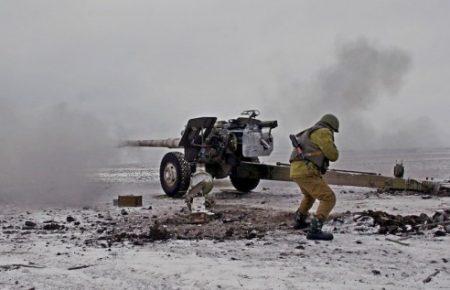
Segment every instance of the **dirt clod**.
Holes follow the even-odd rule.
[[[59,230],[64,228],[64,225],[60,225],[56,223],[52,223],[54,222],[46,224],[43,227],[44,230]]]
[[[247,238],[248,239],[253,239],[257,237],[258,233],[256,230],[252,230],[248,233]]]
[[[436,230],[438,231],[434,232],[434,236],[436,237],[439,237],[446,236],[446,232],[442,230]]]
[[[25,226],[29,228],[34,228],[36,227],[36,223],[31,221],[25,221]]]
[[[70,216],[67,216],[66,220],[69,224],[70,223],[75,221],[75,218],[69,215]]]
[[[168,230],[163,227],[156,221],[150,228],[149,236],[151,241],[164,240],[168,240],[171,236]]]

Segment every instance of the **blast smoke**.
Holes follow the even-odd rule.
[[[114,144],[108,135],[108,131],[102,123],[91,115],[71,108],[66,104],[60,104],[32,111],[10,103],[2,102],[0,117],[1,126],[0,133],[0,189],[0,199],[4,202],[18,202],[30,204],[73,205],[86,204],[96,198],[99,190],[91,180],[91,170],[107,165],[111,158]]]
[[[344,138],[339,139],[339,133],[337,137],[341,148],[352,149],[365,149],[389,147],[418,147],[425,145],[418,132],[425,127],[429,129],[427,136],[434,139],[434,144],[439,144],[438,137],[432,129],[432,121],[421,118],[410,120],[402,120],[388,119],[378,120],[373,114],[373,108],[382,102],[384,106],[389,106],[388,102],[397,96],[411,67],[411,58],[407,52],[398,48],[381,48],[363,37],[355,40],[340,42],[336,48],[335,63],[320,70],[312,81],[305,84],[294,80],[284,91],[284,96],[286,100],[279,109],[289,112],[290,118],[283,123],[295,123],[307,126],[317,121],[320,116],[326,113],[334,113],[340,118]]]
[[[313,89],[314,96],[313,101],[320,105],[325,106],[339,113],[345,113],[356,110],[359,111],[368,109],[383,96],[392,96],[396,95],[402,85],[402,81],[405,75],[409,71],[411,61],[409,55],[404,51],[396,48],[384,49],[371,45],[366,39],[362,38],[355,41],[342,43],[338,48],[336,54],[337,60],[335,64],[319,72],[317,83]]]

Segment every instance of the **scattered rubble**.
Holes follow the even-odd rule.
[[[138,227],[131,227],[135,230],[131,231],[127,231],[127,228],[119,227],[103,228],[100,233],[97,229],[97,233],[101,234],[106,233],[97,237],[93,236],[85,241],[85,245],[93,246],[98,245],[104,248],[108,248],[112,246],[121,243],[129,242],[133,244],[138,246],[142,245],[146,243],[158,241],[163,241],[167,240],[171,238],[171,234],[165,227],[160,225],[157,219],[151,226],[145,229],[147,225]],[[132,226],[136,226],[135,224]]]
[[[174,237],[178,239],[212,239],[217,240],[240,239],[251,239],[264,237],[267,232],[277,230],[293,231],[293,213],[282,211],[275,211],[238,205],[217,205],[214,209],[215,214],[210,222],[200,226],[194,225],[189,222],[189,216],[183,213],[179,213],[165,219],[161,220],[161,223],[167,225],[168,230],[174,232]]]
[[[127,213],[126,218],[122,215],[117,216],[113,221],[102,223],[102,228],[96,228],[85,241],[85,245],[92,246],[100,246],[106,248],[123,243],[130,243],[134,245],[141,245],[146,243],[171,239],[191,240],[206,239],[210,239],[219,241],[245,239],[258,239],[262,238],[270,231],[281,230],[296,233],[293,227],[293,213],[289,212],[268,210],[238,205],[219,205],[214,208],[215,214],[209,217],[208,223],[197,224],[192,222],[191,214],[187,211],[182,211],[171,215],[167,215],[160,216],[154,215],[150,218],[142,213]]]
[[[365,231],[369,228],[377,228],[376,234],[390,234],[405,233],[422,234],[426,230],[437,229],[433,232],[435,236],[443,236],[449,233],[450,215],[450,209],[438,211],[432,216],[422,213],[419,215],[394,215],[381,211],[375,211],[369,210],[353,214],[353,220],[356,224],[355,230]],[[338,218],[334,218],[334,222],[338,221],[343,222]]]
[[[200,223],[193,222],[191,213],[185,208],[177,212],[151,214],[146,211],[129,211],[124,209],[102,212],[75,212],[56,221],[52,219],[38,223],[34,221],[22,219],[20,222],[26,226],[17,226],[4,223],[2,227],[4,235],[46,234],[42,230],[61,235],[63,241],[74,240],[83,245],[107,248],[124,244],[140,245],[157,241],[164,241],[170,239],[189,240],[208,239],[218,241],[232,240],[261,239],[269,232],[279,231],[301,235],[305,233],[293,229],[293,212],[274,209],[268,209],[239,204],[216,204],[213,209],[214,215],[208,216],[204,222]],[[412,215],[396,215],[381,211],[369,210],[355,213],[349,212],[332,214],[331,221],[325,224],[334,228],[334,232],[340,233],[351,232],[366,234],[390,234],[399,235],[422,234],[427,233],[432,236],[439,237],[447,235],[450,229],[450,209],[437,211],[431,215],[424,214]],[[400,239],[392,239],[387,237],[385,240],[405,246],[410,245]],[[362,244],[362,240],[356,240],[355,244]],[[42,222],[42,226],[37,225]]]

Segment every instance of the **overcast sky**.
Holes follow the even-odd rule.
[[[433,146],[450,145],[450,36],[450,1],[228,1],[130,1],[64,0],[44,1],[0,0],[0,100],[34,110],[62,102],[97,115],[105,122],[113,133],[123,137],[164,137],[177,136],[188,118],[203,115],[217,115],[228,119],[249,108],[261,108],[264,119],[280,119],[280,133],[296,131],[315,122],[324,111],[311,105],[313,96],[302,93],[314,84],[323,72],[337,63],[337,51],[348,43],[356,43],[361,39],[371,47],[389,53],[392,49],[405,55],[405,69],[401,72],[395,92],[376,91],[374,99],[358,112],[359,118],[375,132],[387,132],[387,137],[395,139],[398,131],[415,128],[434,131],[430,135],[407,131],[408,139],[438,136],[439,141],[421,141],[416,144]],[[341,140],[352,130],[351,118],[343,117]],[[345,111],[341,108],[336,112],[342,115],[353,114],[352,110]],[[298,114],[305,114],[305,119],[294,115],[298,106]],[[403,137],[392,143],[398,146]],[[348,137],[345,145],[352,147]],[[291,103],[297,96],[300,101]],[[300,108],[304,104],[312,107]]]

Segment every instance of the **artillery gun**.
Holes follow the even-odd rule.
[[[163,158],[160,165],[160,182],[165,193],[172,197],[182,196],[188,189],[191,183],[192,174],[198,169],[209,174],[212,178],[219,179],[230,177],[231,182],[236,189],[243,192],[248,192],[256,188],[260,180],[258,176],[243,177],[238,174],[238,169],[243,162],[259,164],[259,156],[269,156],[273,150],[273,139],[271,131],[278,126],[277,121],[262,121],[256,118],[261,113],[257,110],[248,110],[243,112],[241,117],[225,121],[217,121],[217,117],[202,117],[190,119],[182,133],[181,138],[177,138],[161,140],[145,140],[125,141],[121,146],[142,147],[184,148],[184,154],[180,152],[168,152]]]
[[[160,180],[162,188],[167,195],[173,197],[182,197],[189,189],[189,195],[191,192],[207,194],[212,188],[212,180],[229,177],[233,185],[238,191],[249,192],[257,187],[261,179],[284,181],[291,181],[289,175],[290,165],[282,163],[270,164],[261,164],[258,158],[262,156],[269,156],[274,148],[272,130],[278,126],[277,121],[262,121],[256,118],[261,114],[258,110],[248,110],[243,112],[241,117],[224,121],[217,121],[217,117],[202,117],[190,119],[181,134],[181,138],[173,138],[161,140],[132,140],[123,142],[120,146],[131,147],[158,147],[184,149],[184,153],[177,151],[166,153],[160,164]],[[377,173],[331,169],[324,175],[324,179],[330,184],[377,188],[382,190],[399,191],[410,191],[428,193],[440,193],[448,195],[450,191],[448,184],[441,182],[419,181],[412,179],[403,179],[403,165],[397,164],[394,177],[383,176]]]

